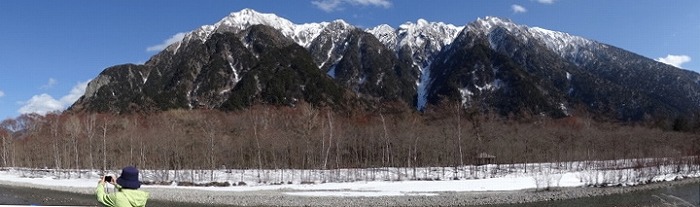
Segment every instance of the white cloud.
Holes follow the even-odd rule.
[[[43,90],[49,89],[56,85],[58,82],[57,80],[53,78],[49,78],[48,82],[44,85],[41,86],[40,89],[45,89]]]
[[[665,57],[661,57],[656,59],[656,61],[671,65],[680,68],[682,68],[682,64],[689,62],[692,60],[691,57],[690,57],[686,55],[672,55],[670,54]]]
[[[0,90],[0,97],[4,97],[5,95],[5,93],[4,92]]]
[[[75,85],[68,94],[64,96],[57,100],[50,95],[46,94],[46,93],[34,96],[30,99],[24,102],[18,102],[22,105],[18,111],[18,112],[22,114],[35,113],[39,114],[44,115],[50,112],[61,111],[65,109],[79,99],[84,93],[86,88],[89,81],[80,82]]]
[[[511,4],[511,9],[512,9],[514,13],[526,13],[527,11],[528,10],[524,7],[520,5],[514,4],[512,6]]]
[[[320,9],[327,12],[331,12],[339,10],[343,10],[343,4],[349,4],[353,6],[373,6],[387,8],[391,8],[392,4],[390,0],[315,0],[311,2],[311,3]]]
[[[64,108],[60,102],[49,95],[44,93],[45,94],[36,95],[26,102],[22,102],[23,106],[17,111],[22,114],[35,113],[39,114],[44,115],[50,112],[59,111]]]
[[[538,2],[544,4],[552,4],[556,1],[554,0],[535,0]]]
[[[161,51],[171,44],[176,43],[182,41],[185,36],[187,33],[182,32],[174,35],[160,44],[151,46],[146,49],[146,51],[151,52],[157,51]]]
[[[322,1],[312,1],[311,3],[316,6],[320,9],[327,12],[331,12],[335,10],[341,10],[340,6],[341,2],[341,0],[326,0]]]

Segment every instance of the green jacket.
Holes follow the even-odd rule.
[[[96,192],[98,202],[99,202],[105,206],[112,207],[145,207],[149,194],[148,192],[143,191],[139,190],[127,189],[123,189],[119,186],[117,186],[117,192],[108,194],[105,193],[104,183],[100,182],[97,187]]]

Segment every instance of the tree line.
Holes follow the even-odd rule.
[[[699,134],[667,131],[641,124],[621,124],[596,120],[582,113],[564,118],[556,119],[536,115],[511,118],[479,112],[471,112],[455,105],[428,110],[424,112],[338,112],[302,103],[294,107],[254,106],[245,110],[226,112],[214,110],[174,110],[156,113],[119,115],[111,114],[70,113],[41,115],[26,114],[16,118],[4,120],[0,125],[2,167],[66,169],[118,169],[127,165],[134,165],[144,169],[167,170],[198,169],[202,170],[225,169],[322,169],[400,167],[459,166],[480,164],[479,155],[486,154],[495,157],[488,162],[504,165],[517,163],[556,162],[634,158],[696,156],[700,151],[700,138]]]

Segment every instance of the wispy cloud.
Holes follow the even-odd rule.
[[[690,57],[686,55],[672,55],[670,54],[665,57],[661,57],[656,59],[656,61],[671,65],[680,68],[682,68],[682,64],[689,62],[692,60],[691,57]]]
[[[325,0],[323,1],[312,1],[311,3],[320,9],[327,12],[331,12],[336,10],[340,10],[342,9],[340,6],[342,2],[340,1],[342,0]]]
[[[372,6],[385,8],[389,8],[393,5],[390,0],[315,0],[311,2],[311,3],[320,9],[326,12],[331,12],[340,10],[344,10],[343,5],[348,4],[354,6]]]
[[[18,102],[18,104],[22,105],[18,111],[18,112],[22,114],[35,113],[39,114],[44,115],[50,112],[60,111],[64,110],[71,105],[83,95],[89,81],[80,82],[75,85],[68,94],[58,99],[53,98],[51,95],[45,93],[43,94],[33,96],[32,98],[26,101],[22,102]]]
[[[53,78],[49,78],[48,82],[40,87],[40,89],[45,89],[43,90],[49,89],[54,87],[52,86],[55,86],[58,82],[57,80]]]
[[[514,13],[526,13],[527,11],[527,9],[526,8],[522,6],[517,4],[513,4],[512,6],[511,4],[511,8]]]
[[[146,49],[146,51],[151,52],[157,51],[161,51],[171,44],[176,43],[182,41],[185,36],[187,33],[182,32],[174,35],[168,39],[164,41],[160,44],[151,46]]]
[[[346,2],[348,2],[351,4],[365,6],[377,6],[385,8],[388,8],[392,6],[392,4],[390,0],[346,0]]]
[[[552,4],[557,0],[535,0],[538,2],[542,4]]]
[[[5,95],[5,94],[1,89],[0,91],[0,97],[4,97]]]

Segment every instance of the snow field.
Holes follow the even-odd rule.
[[[515,191],[529,189],[541,190],[558,187],[615,186],[632,186],[654,182],[669,181],[692,177],[700,177],[700,166],[675,163],[668,159],[624,159],[626,160],[516,164],[451,167],[393,168],[344,169],[324,170],[275,169],[265,170],[250,169],[200,170],[141,170],[142,181],[160,183],[166,185],[142,185],[146,189],[195,189],[207,191],[224,191],[235,192],[258,191],[281,191],[286,195],[299,196],[374,197],[379,196],[433,196],[443,192]],[[66,170],[9,168],[0,171],[0,181],[6,181],[33,185],[72,188],[95,188],[101,172],[93,170]],[[204,184],[213,182],[226,183],[226,187],[205,187]],[[119,170],[106,173],[119,175]],[[185,183],[199,186],[180,186]],[[651,166],[652,163],[661,164],[657,166]]]

